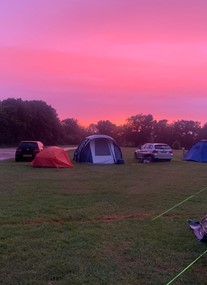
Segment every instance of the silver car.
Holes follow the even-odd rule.
[[[173,157],[173,152],[171,148],[168,144],[162,143],[146,143],[139,149],[135,150],[134,157],[134,158],[139,160],[143,162],[146,160],[151,161],[156,161],[160,160],[171,161],[171,160]]]

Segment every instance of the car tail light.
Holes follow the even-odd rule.
[[[20,151],[21,151],[21,148],[19,147],[15,150]]]
[[[157,150],[153,150],[152,153],[155,154],[159,152]]]

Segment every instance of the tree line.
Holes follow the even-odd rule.
[[[86,136],[94,134],[105,134],[111,136],[122,146],[131,146],[136,147],[148,142],[163,142],[168,144],[175,149],[179,149],[182,147],[189,148],[192,144],[201,139],[207,139],[207,122],[202,127],[200,122],[189,120],[179,120],[169,124],[167,119],[156,121],[151,114],[144,114],[140,113],[131,117],[127,118],[125,124],[118,126],[108,120],[101,120],[86,127],[81,126],[76,118],[69,118],[62,120],[59,119],[56,110],[43,101],[39,100],[24,101],[20,99],[9,98],[0,102],[0,146],[12,146],[16,145],[22,140],[40,140],[46,145],[65,144],[76,145],[80,143]]]

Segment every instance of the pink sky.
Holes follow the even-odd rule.
[[[152,114],[155,119],[166,119],[170,121],[182,119],[199,121],[203,124],[207,122],[207,0],[201,0],[29,0],[1,0],[0,23],[0,101],[9,98],[21,98],[25,100],[42,100],[56,109],[60,119],[75,118],[82,124],[95,123],[99,120],[109,120],[118,124],[124,123],[128,117],[138,114]]]

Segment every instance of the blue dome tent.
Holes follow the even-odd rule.
[[[203,140],[199,141],[192,146],[185,155],[184,154],[183,160],[188,161],[205,162],[207,162],[207,140]]]
[[[74,157],[73,159],[78,162],[84,162],[94,164],[123,164],[124,162],[122,157],[122,153],[120,148],[116,142],[112,137],[105,135],[93,135],[86,137],[82,143],[77,148],[74,153]]]

